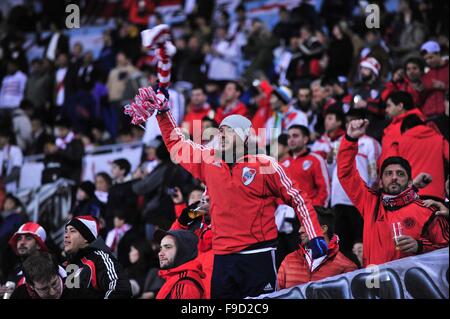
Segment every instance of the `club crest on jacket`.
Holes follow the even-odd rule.
[[[253,180],[256,174],[256,170],[255,169],[247,168],[249,167],[244,167],[242,173],[242,181],[245,186],[248,186]]]

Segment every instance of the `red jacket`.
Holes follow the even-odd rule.
[[[404,118],[410,115],[415,114],[419,116],[423,120],[427,119],[418,108],[415,108],[393,118],[391,123],[384,129],[382,140],[382,153],[379,159],[379,163],[382,163],[386,158],[391,156],[395,156],[396,152],[395,145],[401,137],[401,133],[400,129]]]
[[[268,247],[273,247],[274,243],[278,236],[275,220],[273,202],[279,197],[288,205],[295,209],[300,221],[305,227],[309,238],[318,237],[321,231],[316,214],[310,202],[299,189],[287,176],[283,168],[271,157],[264,155],[247,155],[230,168],[226,162],[216,156],[214,150],[194,143],[185,139],[169,111],[158,115],[157,119],[166,145],[170,152],[173,160],[177,162],[196,178],[202,181],[207,185],[210,198],[210,210],[212,230],[212,248],[215,254],[222,255],[236,253],[246,249]]]
[[[412,175],[414,179],[419,173],[424,172],[429,173],[432,177],[432,182],[424,188],[419,191],[419,194],[423,196],[433,196],[445,200],[445,194],[444,190],[445,184],[444,161],[449,161],[449,145],[444,137],[431,128],[424,125],[420,125],[405,132],[400,138],[398,144],[398,155],[408,160],[412,168]]]
[[[205,275],[199,262],[195,259],[172,269],[160,270],[158,275],[166,281],[157,294],[156,299],[205,299],[205,288],[203,282]]]
[[[214,255],[212,249],[212,237],[211,226],[204,223],[202,223],[201,227],[195,230],[194,233],[198,236],[199,240],[198,247],[198,255],[196,259],[202,266],[202,269],[205,274],[205,279],[204,277],[203,282],[205,289],[205,298],[210,299],[211,284],[211,280],[214,261]],[[169,230],[189,230],[189,226],[185,226],[179,223],[176,219]]]
[[[302,246],[297,250],[286,256],[281,265],[278,272],[278,281],[279,289],[283,289],[313,281],[318,281],[323,279],[329,277],[352,271],[357,270],[357,266],[340,252],[339,251],[338,236],[332,236],[334,237],[330,240],[328,253],[324,260],[315,268],[313,270],[307,260],[311,260]]]
[[[325,161],[320,155],[310,152],[308,149],[306,152],[300,155],[295,158],[291,156],[281,164],[285,167],[286,172],[291,179],[296,182],[311,199],[313,206],[318,206],[327,207],[330,197],[330,181]]]
[[[382,93],[381,97],[384,102],[386,102],[388,98],[391,93],[399,91],[403,91],[408,92],[412,96],[414,104],[414,106],[418,107],[422,105],[421,93],[414,88],[411,81],[410,81],[406,76],[402,82],[395,82],[391,81],[386,84],[386,87]]]
[[[410,236],[419,241],[419,253],[427,252],[448,246],[449,230],[447,220],[441,216],[436,216],[432,210],[423,206],[422,201],[417,200],[395,210],[387,210],[381,202],[380,194],[368,189],[359,175],[355,165],[355,158],[358,152],[358,141],[350,141],[346,136],[341,142],[337,164],[338,168],[338,177],[342,186],[364,219],[363,240],[363,263],[364,267],[371,264],[380,264],[412,255],[403,253],[396,249],[391,233],[392,223],[401,222],[404,235]]]
[[[201,123],[202,119],[206,116],[208,116],[212,118],[214,117],[214,112],[209,105],[210,104],[205,104],[204,107],[199,110],[191,106],[189,111],[185,116],[183,120],[183,125],[184,123],[188,124],[190,137],[194,135],[193,134],[194,121],[197,121],[198,128],[196,129],[200,129],[199,134],[200,132],[200,140],[201,138],[201,130],[202,126]]]
[[[424,114],[428,117],[438,115],[443,115],[445,110],[445,93],[449,88],[449,66],[447,60],[444,65],[439,68],[434,69],[430,69],[427,73],[422,76],[422,81],[424,88],[422,93],[422,97],[424,102],[421,108]],[[435,89],[433,86],[433,80],[441,81],[445,83],[445,89]]]
[[[219,107],[216,111],[216,116],[215,114],[214,120],[219,124],[221,123],[224,118],[230,115],[241,115],[246,117],[249,118],[249,115],[247,107],[243,102],[238,101],[236,105],[231,109],[230,110],[226,110],[224,106]]]

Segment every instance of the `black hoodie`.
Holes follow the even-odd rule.
[[[79,250],[76,254],[68,256],[68,264],[66,268],[68,275],[66,282],[67,287],[74,290],[80,299],[97,299],[101,298],[108,299],[124,299],[131,298],[131,287],[127,276],[122,267],[104,242],[102,238],[99,237],[85,248]],[[78,270],[73,271],[73,268],[69,268],[70,265],[76,265]],[[79,287],[70,285],[76,285],[79,280]]]
[[[169,268],[175,268],[187,262],[196,258],[198,254],[198,238],[193,232],[186,230],[172,230],[168,231],[158,230],[155,233],[154,238],[159,244],[164,236],[170,235],[174,237],[176,242],[177,250],[173,265]]]

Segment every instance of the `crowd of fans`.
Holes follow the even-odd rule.
[[[170,102],[176,123],[192,138],[197,124],[201,131],[217,127],[226,116],[237,114],[249,118],[255,130],[268,129],[259,146],[275,157],[291,179],[310,197],[329,248],[323,267],[316,268],[305,249],[308,238],[290,206],[277,203],[274,207],[278,232],[276,264],[281,289],[403,257],[396,252],[387,257],[373,251],[387,248],[375,245],[364,229],[369,226],[369,202],[355,202],[355,188],[351,193],[338,159],[342,148],[367,187],[373,189],[380,187],[382,163],[393,155],[409,161],[408,177],[426,207],[444,219],[433,230],[445,233],[438,239],[431,236],[415,251],[405,242],[406,252],[425,252],[448,244],[448,91],[448,3],[428,0],[399,0],[396,13],[387,12],[382,1],[375,1],[381,9],[380,29],[365,27],[364,9],[355,0],[339,4],[324,0],[320,12],[306,0],[293,9],[279,8],[279,20],[271,31],[259,18],[249,19],[243,2],[232,17],[224,10],[215,13],[209,5],[197,5],[184,22],[171,27],[180,31],[172,35],[176,53],[172,59]],[[132,125],[122,111],[140,88],[157,85],[157,60],[154,53],[141,46],[140,31],[164,22],[164,17],[155,12],[157,1],[131,0],[94,6],[86,4],[87,22],[96,23],[106,17],[114,20],[114,26],[103,33],[103,46],[97,58],[79,42],[71,46],[59,20],[36,12],[28,5],[17,6],[1,19],[0,82],[0,294],[7,293],[6,282],[20,283],[17,266],[25,273],[26,283],[15,297],[78,297],[69,289],[54,289],[46,294],[39,292],[43,282],[56,287],[64,277],[55,265],[64,261],[87,268],[86,258],[109,266],[97,270],[98,282],[87,279],[89,290],[77,293],[92,297],[179,298],[209,298],[213,262],[209,214],[191,217],[192,211],[208,201],[207,187],[171,159],[155,119],[147,121],[146,130]],[[25,155],[44,154],[43,185],[63,177],[75,181],[74,200],[66,230],[64,249],[52,246],[44,228],[29,221],[23,203],[15,196]],[[97,146],[144,141],[142,162],[134,172],[127,158],[113,160],[110,171],[96,173],[94,183],[81,178],[83,155]],[[34,42],[44,48],[43,56],[28,63],[24,33],[34,31]],[[361,134],[350,122],[368,118],[368,128]],[[182,284],[173,275],[178,272],[188,272],[194,279]],[[203,136],[197,143],[214,146],[215,139]],[[353,159],[347,155],[351,147],[357,150]],[[50,30],[48,38],[42,38],[42,29]],[[54,255],[35,253],[54,249]]]

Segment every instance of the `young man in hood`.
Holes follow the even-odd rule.
[[[328,210],[321,208],[316,208],[317,215],[323,231],[323,235],[329,247],[327,255],[317,259],[313,259],[310,252],[307,248],[307,244],[309,240],[304,228],[302,225],[299,230],[300,238],[300,245],[299,249],[293,252],[286,257],[282,263],[278,271],[278,277],[279,289],[283,289],[306,283],[312,281],[318,281],[325,278],[356,270],[357,266],[339,251],[339,238],[334,232],[334,215],[332,210]]]
[[[131,298],[131,287],[127,276],[122,267],[106,245],[101,237],[98,237],[98,224],[95,218],[91,216],[79,216],[71,219],[66,225],[64,239],[64,251],[68,258],[68,266],[75,264],[78,268],[70,280],[68,286],[74,290],[74,294],[79,298],[86,298],[95,299],[99,298],[110,299],[120,299]]]
[[[354,120],[349,123],[346,136],[341,143],[337,160],[338,170],[338,177],[343,188],[364,219],[363,242],[363,267],[373,264],[380,264],[406,257],[431,251],[448,246],[449,234],[449,223],[444,217],[435,214],[433,210],[424,206],[413,186],[411,167],[408,161],[401,157],[389,157],[382,162],[380,173],[379,191],[370,190],[362,180],[357,171],[355,158],[358,153],[358,139],[364,135],[369,124],[367,120]],[[397,230],[400,226],[402,230],[400,235]]]
[[[186,230],[172,230],[168,231],[156,230],[154,238],[160,245],[159,259],[161,268],[159,275],[165,280],[165,284],[161,288],[157,295],[156,299],[205,299],[206,297],[203,280],[206,276],[202,270],[202,266],[196,258],[198,254],[198,238],[193,232]]]

